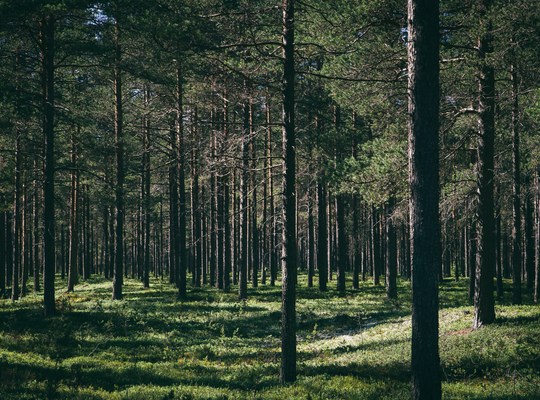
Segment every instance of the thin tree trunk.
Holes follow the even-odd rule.
[[[6,211],[0,211],[0,300],[4,296],[6,289],[6,253],[7,249],[6,233],[6,218],[7,214]],[[0,199],[3,203],[3,198]]]
[[[500,208],[497,213],[496,222],[496,289],[497,297],[500,301],[503,297],[504,292],[502,274],[502,265],[503,259],[502,261],[501,240],[501,221]]]
[[[48,317],[55,315],[55,290],[54,285],[56,260],[55,259],[55,191],[54,183],[55,169],[54,140],[55,135],[54,128],[54,108],[55,96],[54,89],[55,21],[54,16],[48,15],[41,20],[41,48],[43,108],[44,112],[43,125],[43,131],[45,143],[44,184],[43,188],[44,206],[43,214],[44,226],[44,315]]]
[[[381,261],[380,238],[380,221],[379,214],[375,206],[372,206],[371,217],[371,242],[372,246],[371,248],[372,258],[373,280],[373,285],[380,285]]]
[[[269,209],[268,218],[269,222],[268,227],[268,260],[270,271],[270,285],[275,287],[275,282],[277,279],[276,243],[276,222],[274,198],[274,188],[272,152],[272,127],[270,104],[269,100],[267,100],[266,120],[267,128],[266,134],[267,139],[266,156],[269,166],[267,170],[267,176],[269,191],[269,196],[268,203]]]
[[[143,288],[149,288],[150,262],[150,254],[151,218],[151,195],[150,191],[151,183],[151,163],[150,154],[151,150],[150,145],[150,121],[148,120],[148,116],[145,116],[143,121],[144,125],[143,140],[143,170],[144,174],[143,201],[143,207],[144,211],[143,215],[144,223],[144,245],[143,278]],[[146,88],[145,102],[148,103],[149,92]]]
[[[283,32],[282,36],[283,68],[282,85],[283,107],[283,155],[284,159],[283,168],[283,228],[282,235],[283,239],[282,250],[282,314],[281,349],[282,355],[280,373],[280,382],[284,384],[296,381],[296,274],[297,266],[296,227],[296,209],[295,205],[296,193],[295,184],[296,178],[295,111],[294,113],[295,96],[294,81],[295,77],[294,58],[294,0],[283,0]]]
[[[337,239],[336,237],[337,245],[337,289],[340,294],[344,294],[345,292],[347,257],[347,239],[345,233],[345,200],[344,195],[338,194],[336,197],[336,226]]]
[[[232,239],[231,235],[230,212],[230,191],[229,174],[223,166],[222,178],[223,186],[223,236],[224,234],[223,243],[223,288],[225,292],[229,292],[230,290],[232,256],[231,247]],[[226,146],[229,140],[228,121],[229,114],[228,111],[228,102],[224,100],[223,125],[223,145]],[[227,97],[225,93],[225,98]]]
[[[521,276],[522,254],[521,197],[521,182],[520,159],[520,140],[518,114],[517,79],[517,75],[514,64],[511,68],[512,94],[512,123],[511,127],[512,131],[512,171],[513,175],[512,196],[513,211],[512,240],[512,257],[513,279],[513,304],[521,304]]]
[[[218,192],[216,172],[217,156],[216,151],[217,141],[216,136],[215,121],[216,117],[214,111],[212,117],[213,125],[211,143],[212,166],[210,180],[211,203],[210,218],[210,265],[210,284],[219,288],[222,288],[223,283],[221,273],[217,267],[217,232],[218,226],[217,221],[219,217],[218,214]]]
[[[68,282],[67,291],[70,292],[74,291],[74,287],[78,282],[78,257],[79,235],[78,219],[79,183],[79,172],[77,164],[78,151],[75,136],[72,134],[72,143],[71,162],[72,166],[71,177],[71,199],[70,222],[69,229],[70,233],[69,238],[69,255]]]
[[[21,254],[22,222],[22,208],[21,204],[22,190],[22,158],[21,139],[22,133],[19,127],[16,131],[15,158],[15,169],[14,173],[15,177],[14,208],[14,223],[13,244],[13,248],[7,250],[13,252],[12,288],[11,295],[11,300],[14,301],[18,300],[20,296],[20,290],[19,281],[21,266],[22,254]]]
[[[244,130],[242,140],[242,163],[241,188],[241,201],[240,205],[241,215],[240,213],[241,219],[240,223],[241,229],[241,259],[239,279],[239,298],[242,300],[247,298],[247,285],[248,263],[248,203],[248,191],[249,157],[249,125],[251,117],[251,108],[247,102],[244,105],[244,121],[243,126]]]
[[[525,246],[525,267],[527,290],[532,291],[534,287],[534,281],[535,271],[534,273],[535,257],[534,232],[534,207],[531,199],[529,195],[526,195],[525,200],[525,238],[524,242]],[[528,174],[525,183],[527,188],[531,187],[530,177]]]
[[[251,102],[250,103],[250,119],[249,123],[250,127],[249,131],[250,133],[251,155],[252,160],[251,171],[251,184],[252,194],[251,207],[252,245],[252,250],[253,254],[252,261],[252,283],[253,287],[258,287],[258,278],[260,266],[259,249],[259,235],[257,205],[257,151],[256,140],[254,134],[253,109]]]
[[[39,233],[40,232],[39,225],[39,193],[38,180],[37,176],[38,172],[38,158],[34,157],[34,180],[33,187],[34,191],[33,200],[33,237],[33,245],[32,250],[33,254],[34,282],[34,291],[37,292],[40,290],[40,271],[41,263],[39,251],[40,246],[39,245],[40,240]],[[64,267],[65,263],[64,257],[61,258],[61,266]],[[63,275],[61,279],[65,279]],[[64,271],[65,267],[61,270]]]
[[[327,291],[328,267],[328,255],[327,257],[328,249],[327,244],[328,242],[327,237],[328,233],[327,226],[326,201],[326,190],[324,184],[320,180],[317,183],[318,221],[317,250],[318,248],[317,260],[318,264],[319,286],[320,291]]]
[[[313,287],[313,279],[315,272],[315,228],[313,210],[313,191],[311,185],[308,189],[308,258],[307,262],[308,270],[308,287]]]
[[[177,237],[178,247],[177,249],[178,253],[177,258],[178,262],[177,277],[178,294],[179,298],[184,299],[187,297],[187,288],[186,284],[187,276],[186,232],[186,215],[187,213],[185,187],[185,160],[184,137],[183,110],[183,97],[182,70],[178,61],[176,72],[176,130],[177,148],[178,154],[177,158],[178,162],[178,198],[179,202],[178,219],[178,239]]]
[[[540,167],[537,165],[535,172],[535,233],[535,267],[534,290],[534,296],[533,294],[534,302],[536,303],[540,302]]]
[[[395,199],[391,197],[388,204],[388,208],[386,228],[387,252],[388,256],[386,260],[386,294],[388,299],[397,299],[398,295],[397,290],[397,240],[396,229],[393,215],[395,207]]]
[[[115,198],[115,216],[116,220],[115,245],[115,259],[113,281],[113,289],[112,300],[121,300],[123,297],[122,289],[124,276],[124,180],[125,176],[124,163],[124,151],[122,93],[122,80],[121,61],[122,51],[120,41],[120,35],[121,33],[117,15],[115,26],[115,55],[114,78],[114,102],[115,108],[114,119],[114,123],[116,154],[116,175]]]
[[[354,207],[352,211],[353,215],[353,240],[352,240],[354,251],[353,268],[352,285],[355,290],[359,289],[359,275],[360,273],[363,255],[362,242],[360,238],[360,219],[359,217],[361,212],[360,203],[358,196],[354,196],[354,200],[353,203]]]
[[[21,247],[20,252],[21,250],[21,297],[27,296],[27,287],[29,264],[29,248],[27,231],[28,233],[28,196],[25,176],[27,174],[23,172],[22,176],[22,195],[21,236],[20,241]],[[27,167],[24,166],[25,162],[23,160],[23,169],[27,170]]]

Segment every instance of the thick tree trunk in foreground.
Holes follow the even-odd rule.
[[[283,239],[282,250],[282,330],[281,334],[282,340],[281,349],[282,353],[280,373],[280,383],[287,383],[296,381],[296,277],[297,259],[296,236],[296,210],[295,171],[296,165],[295,142],[295,117],[294,108],[295,98],[294,81],[295,77],[294,58],[294,0],[283,0],[283,23],[282,48],[284,60],[282,82],[283,110],[283,155],[284,159],[283,168],[283,230],[282,235]]]
[[[438,141],[439,119],[439,2],[430,0],[408,0],[408,18],[409,40],[408,48],[409,74],[408,90],[409,96],[409,177],[411,193],[410,204],[413,303],[412,308],[412,389],[413,399],[437,400],[441,398],[441,385],[438,340],[438,275],[441,265],[439,210],[439,179],[438,172],[439,158]]]

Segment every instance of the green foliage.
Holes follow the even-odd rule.
[[[109,301],[110,282],[96,277],[78,287],[77,292],[60,296],[58,302],[59,316],[45,320],[41,319],[40,298],[31,295],[16,303],[0,302],[0,398],[5,399],[57,398],[62,399],[233,399],[400,399],[409,397],[410,319],[410,290],[408,282],[399,282],[401,304],[385,301],[384,288],[362,283],[359,291],[348,291],[346,297],[338,297],[333,288],[326,293],[306,288],[305,276],[301,274],[299,281],[298,320],[298,347],[300,378],[295,384],[283,387],[278,383],[279,356],[280,288],[261,287],[252,291],[247,302],[237,302],[235,294],[225,294],[212,289],[198,289],[193,291],[188,302],[175,301],[174,289],[158,280],[151,281],[151,289],[142,291],[139,282],[127,280],[125,301]],[[471,307],[467,306],[466,279],[459,282],[447,281],[441,285],[440,340],[445,399],[484,398],[530,399],[539,396],[540,328],[537,323],[540,313],[537,306],[526,305],[517,307],[501,304],[497,311],[499,323],[476,331],[470,331]]]
[[[396,141],[390,137],[379,137],[360,145],[357,157],[350,157],[346,160],[343,172],[343,179],[339,180],[341,184],[340,191],[359,193],[367,203],[376,204],[384,204],[390,197],[399,198],[405,198],[407,191],[407,166],[406,145],[405,141]]]

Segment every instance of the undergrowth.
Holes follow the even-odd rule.
[[[373,399],[405,399],[410,397],[410,284],[403,280],[399,285],[399,301],[386,301],[384,287],[365,282],[358,291],[348,290],[344,297],[331,289],[322,294],[317,288],[307,288],[304,275],[299,278],[297,311],[298,333],[298,382],[287,386],[279,386],[280,338],[280,287],[263,287],[249,290],[249,300],[239,303],[235,292],[225,293],[209,288],[191,289],[187,302],[177,300],[175,288],[157,279],[151,280],[151,289],[143,290],[139,281],[126,279],[123,301],[110,301],[111,283],[100,277],[94,277],[77,286],[74,293],[65,294],[65,282],[57,281],[57,316],[49,319],[42,318],[41,294],[30,295],[19,301],[0,300],[0,399],[7,399]],[[472,306],[468,305],[465,282],[446,281],[441,285],[440,344],[444,399],[540,399],[540,309],[527,298],[524,306],[512,306],[504,299],[497,307],[497,324],[471,331]]]

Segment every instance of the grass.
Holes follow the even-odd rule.
[[[306,287],[305,276],[300,276],[297,310],[298,330],[298,380],[294,385],[279,386],[280,339],[280,288],[262,287],[250,289],[248,302],[239,302],[234,292],[227,294],[208,288],[190,290],[188,301],[177,301],[172,286],[153,279],[150,289],[143,290],[139,282],[127,279],[124,290],[125,300],[112,302],[110,298],[111,283],[100,277],[94,277],[76,287],[75,293],[65,294],[65,282],[58,281],[58,317],[42,319],[41,296],[31,295],[17,302],[0,299],[0,399],[6,399],[353,399],[405,399],[410,397],[410,288],[408,282],[400,282],[398,303],[385,300],[384,288],[364,283],[358,291],[348,290],[346,296],[340,296],[332,289],[325,293]],[[440,341],[444,399],[540,399],[540,309],[526,297],[524,306],[510,306],[506,300],[497,305],[498,323],[475,331],[471,330],[472,308],[467,301],[465,281],[447,281],[441,286]]]

